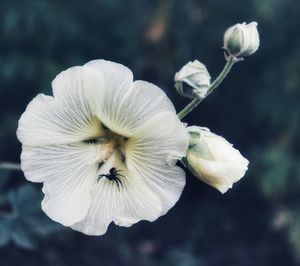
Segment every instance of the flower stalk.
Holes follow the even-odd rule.
[[[181,110],[178,114],[179,119],[181,119],[185,117],[188,114],[196,107],[197,107],[199,103],[203,100],[215,89],[219,86],[230,71],[233,65],[237,62],[235,57],[230,55],[222,71],[219,75],[213,82],[210,86],[205,96],[203,97],[194,98],[185,108]]]
[[[21,168],[20,164],[7,162],[0,162],[0,169],[11,170],[17,170],[17,171],[21,170]]]

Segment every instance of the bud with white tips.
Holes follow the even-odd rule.
[[[190,137],[189,146],[185,160],[186,165],[193,174],[201,180],[220,191],[221,193],[225,193],[232,185],[243,177],[248,168],[248,160],[243,157],[238,150],[232,147],[232,145],[222,137],[210,132],[207,128],[205,128],[194,126],[186,127]]]
[[[227,29],[224,35],[224,48],[226,52],[226,60],[230,54],[236,58],[250,55],[256,52],[259,46],[260,41],[259,38],[259,34],[257,28],[257,22],[252,22],[248,24],[244,23],[240,24],[239,23]]]
[[[202,98],[205,97],[210,85],[210,80],[211,78],[205,65],[197,60],[192,61],[194,62],[189,62],[180,69],[180,71],[175,74],[175,86],[179,94],[185,97],[192,98],[198,97]]]

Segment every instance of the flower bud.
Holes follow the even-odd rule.
[[[256,52],[259,46],[259,34],[257,30],[257,22],[252,22],[248,24],[244,23],[240,24],[239,23],[227,29],[224,35],[224,48],[228,55],[232,55],[235,57],[239,57],[248,56]]]
[[[185,162],[190,171],[197,177],[204,182],[220,191],[221,193],[225,193],[232,185],[243,177],[248,167],[248,160],[243,157],[238,150],[232,147],[232,145],[222,137],[210,132],[208,129],[195,126],[192,126],[187,128],[190,137],[189,146]]]
[[[210,80],[211,78],[207,70],[206,66],[197,60],[194,60],[192,63],[191,61],[182,67],[179,72],[175,73],[175,87],[180,95],[190,98],[200,97],[201,98],[205,97],[210,85]]]

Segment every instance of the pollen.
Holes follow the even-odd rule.
[[[105,139],[105,141],[100,142],[99,148],[96,160],[99,164],[101,164],[105,163],[114,152],[117,152],[122,162],[124,163],[126,159],[125,154],[125,144],[127,140],[127,139],[122,136],[121,136],[110,131],[108,132],[107,132],[106,136],[101,138],[102,139],[106,138]]]
[[[97,155],[96,161],[99,163],[103,163],[106,162],[113,152],[114,152],[115,148],[115,144],[112,142],[108,142],[110,143],[102,144],[99,147],[98,157]]]

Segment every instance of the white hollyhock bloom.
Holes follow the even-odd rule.
[[[237,149],[233,148],[229,142],[223,138],[209,131],[208,129],[195,126],[187,127],[190,137],[189,148],[187,153],[186,164],[193,174],[201,180],[220,191],[221,193],[225,193],[232,185],[243,177],[248,168],[248,160],[243,157]]]
[[[105,233],[110,222],[123,226],[129,226],[141,220],[153,221],[168,211],[179,199],[185,184],[185,172],[174,164],[185,155],[188,145],[188,135],[184,127],[177,117],[173,104],[161,89],[150,83],[143,81],[133,81],[132,72],[123,65],[103,60],[96,60],[79,67],[73,67],[59,74],[52,83],[54,96],[39,95],[33,99],[20,119],[17,135],[22,145],[21,165],[27,179],[33,182],[43,182],[43,191],[45,196],[42,202],[42,209],[53,220],[89,235],[100,235]],[[113,168],[118,171],[121,183],[109,179],[109,172]]]
[[[257,22],[252,22],[248,24],[244,23],[240,24],[240,23],[236,24],[228,29],[226,31],[224,35],[224,48],[228,53],[238,57],[248,56],[256,52],[259,47],[260,40],[259,39],[259,34],[257,28]]]

